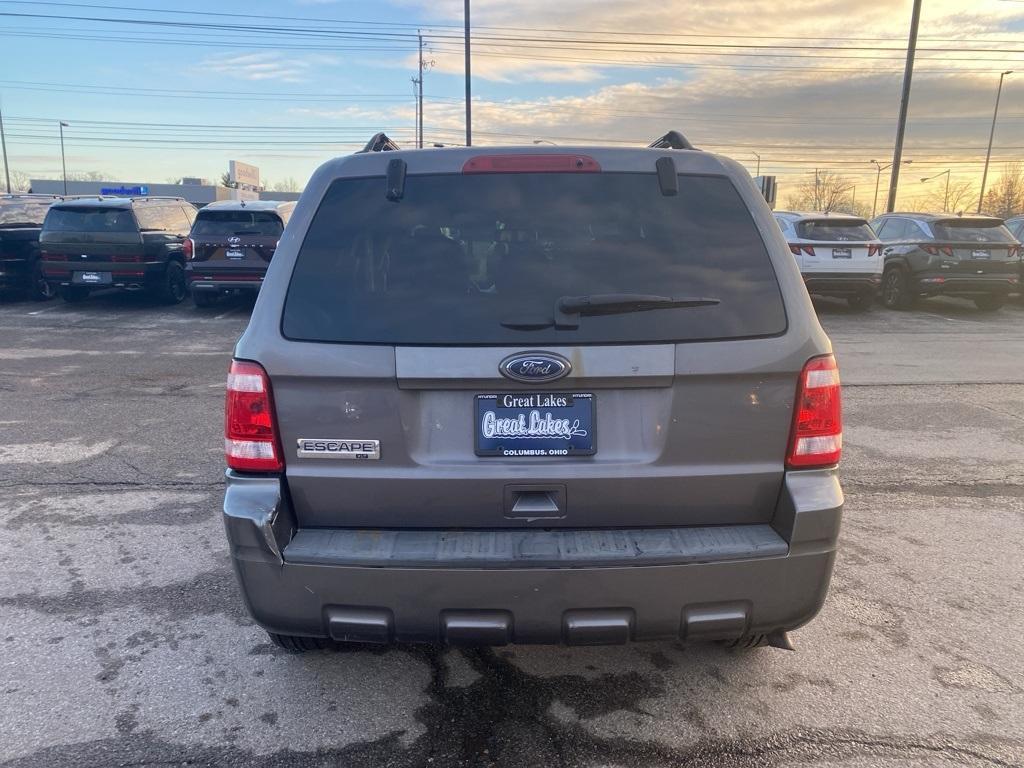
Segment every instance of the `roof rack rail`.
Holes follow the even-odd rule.
[[[696,149],[686,138],[681,132],[673,130],[666,133],[664,136],[660,137],[647,146],[651,148],[696,150]]]
[[[399,145],[392,140],[384,132],[379,132],[371,137],[369,141],[360,153],[391,151],[395,151],[400,149]]]

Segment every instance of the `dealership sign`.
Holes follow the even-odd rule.
[[[129,186],[122,186],[116,187],[104,187],[100,189],[100,195],[127,196],[145,196],[149,194],[149,189],[147,185]]]
[[[232,159],[229,163],[229,181],[238,185],[239,187],[246,186],[255,188],[260,186],[260,172],[258,167],[244,163]]]

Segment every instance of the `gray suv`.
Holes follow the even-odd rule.
[[[223,513],[233,561],[249,612],[278,645],[294,651],[323,647],[333,641],[604,644],[664,638],[788,646],[787,632],[809,621],[823,604],[832,571],[843,501],[837,473],[842,441],[838,370],[786,242],[748,172],[731,160],[696,150],[674,131],[647,148],[487,147],[403,151],[379,135],[361,153],[324,163],[309,182],[277,250],[228,374],[225,436],[228,470]]]

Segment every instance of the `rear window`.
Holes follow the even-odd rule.
[[[1014,242],[1014,238],[999,219],[994,219],[989,222],[980,222],[976,220],[958,220],[937,221],[932,224],[936,239],[958,242],[978,242],[1007,243]]]
[[[200,211],[193,225],[192,234],[196,236],[212,236],[251,235],[279,237],[283,231],[283,225],[280,218],[274,213],[267,211]]]
[[[44,223],[44,229],[53,232],[107,232],[130,233],[138,231],[137,223],[130,209],[122,209],[87,207],[51,207]]]
[[[302,245],[288,289],[282,325],[285,336],[296,340],[407,345],[533,345],[664,342],[750,337],[782,333],[786,326],[783,303],[767,250],[742,199],[728,179],[681,175],[678,196],[662,196],[655,174],[522,174],[432,175],[408,176],[402,201],[387,201],[383,177],[336,180],[326,193]],[[719,299],[718,305],[579,317],[577,329],[554,328],[553,321],[559,297],[622,293]]]
[[[797,223],[797,233],[800,238],[819,241],[851,241],[860,242],[876,240],[877,237],[867,222],[862,220],[848,220],[844,221],[828,220],[807,220]]]
[[[40,226],[44,220],[50,205],[50,201],[43,202],[35,201],[0,201],[0,226],[9,227],[22,226],[27,227]]]

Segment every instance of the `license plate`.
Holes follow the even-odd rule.
[[[226,258],[233,260],[241,260],[244,258],[244,254],[242,250],[234,249],[228,249],[226,252]]]
[[[75,272],[73,278],[73,282],[84,284],[108,284],[112,282],[111,272],[101,272],[85,271],[83,272]]]
[[[832,248],[832,257],[835,259],[852,259],[852,250],[849,248]]]
[[[988,250],[972,250],[972,259],[976,259],[987,260],[991,258],[991,252]]]
[[[594,399],[591,393],[521,393],[481,394],[475,396],[475,450],[477,456],[536,457],[593,455],[596,451],[594,427]]]

